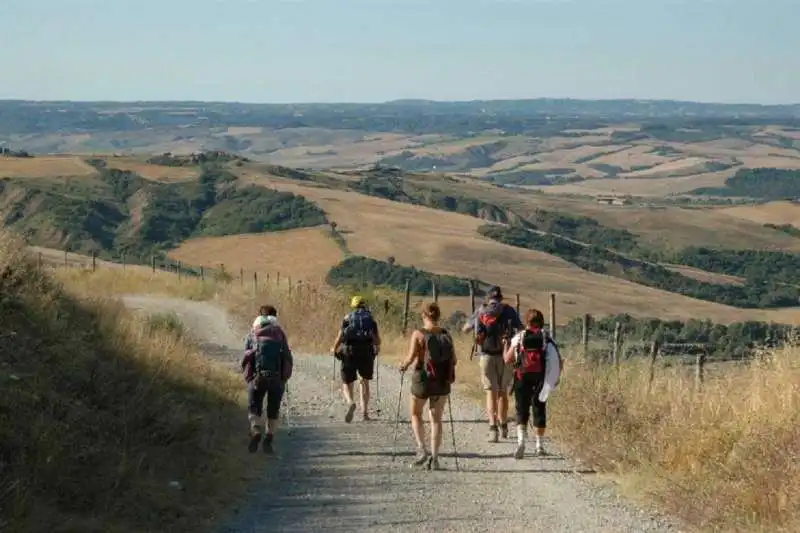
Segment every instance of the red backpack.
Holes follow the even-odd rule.
[[[548,342],[552,342],[541,328],[532,327],[525,330],[517,348],[516,361],[515,365],[517,378],[521,378],[523,374],[538,373],[544,374],[546,365],[546,350]]]

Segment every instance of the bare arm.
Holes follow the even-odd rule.
[[[332,353],[336,353],[342,342],[342,333],[341,329],[340,329],[335,340],[332,350]]]
[[[414,363],[418,356],[418,347],[420,339],[420,334],[416,330],[411,336],[407,355],[403,362],[401,363],[400,367],[401,371],[405,371],[409,366]]]

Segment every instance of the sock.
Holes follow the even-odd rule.
[[[525,425],[518,425],[517,428],[517,437],[518,443],[524,443],[526,439],[526,429]]]
[[[537,434],[536,437],[536,444],[537,448],[542,446],[542,438],[541,436]]]

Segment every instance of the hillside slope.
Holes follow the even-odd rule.
[[[26,259],[20,241],[0,232],[0,529],[10,533],[38,531],[65,531],[129,533],[162,529],[166,523],[174,531],[196,531],[206,525],[219,508],[236,495],[240,477],[249,475],[246,466],[227,452],[237,441],[237,421],[241,415],[239,381],[199,354],[175,326],[164,329],[154,321],[135,319],[118,306],[99,298],[89,300],[70,294]]]

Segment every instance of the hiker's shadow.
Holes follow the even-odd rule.
[[[315,458],[328,458],[352,456],[355,457],[411,457],[417,454],[411,451],[398,451],[393,454],[391,451],[371,452],[367,452],[356,450],[326,453],[314,453],[310,455]],[[512,457],[512,453],[499,453],[495,454],[487,453],[463,452],[458,452],[457,459],[508,459]],[[531,459],[550,461],[566,461],[565,457],[557,455],[548,455],[546,456],[532,456]],[[443,453],[439,455],[444,458],[451,458],[455,459],[456,455],[451,452]]]

